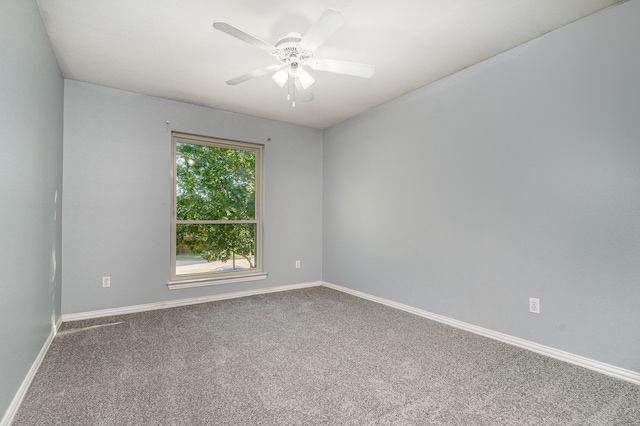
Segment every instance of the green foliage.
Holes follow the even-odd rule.
[[[176,220],[255,220],[255,152],[194,144],[176,143]],[[198,253],[208,261],[216,260],[227,261],[235,255],[246,258],[253,265],[252,260],[255,255],[255,224],[178,224],[176,230],[176,250],[187,249],[191,253]]]

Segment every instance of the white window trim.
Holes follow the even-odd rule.
[[[262,225],[262,201],[263,185],[262,180],[263,154],[264,146],[260,144],[228,140],[210,137],[194,135],[177,132],[172,132],[171,144],[172,150],[171,183],[171,207],[170,280],[166,283],[170,290],[232,283],[263,280],[269,275],[262,270]],[[218,147],[233,149],[245,149],[254,151],[256,155],[255,167],[256,207],[256,221],[221,221],[217,220],[193,221],[200,223],[256,223],[256,249],[255,257],[256,267],[249,271],[237,272],[226,272],[214,274],[202,274],[176,275],[175,271],[176,263],[176,227],[177,221],[176,192],[176,145],[177,141],[202,145],[211,144]]]
[[[264,273],[255,273],[253,274],[244,274],[240,276],[229,277],[211,278],[191,279],[176,281],[169,281],[166,286],[171,290],[215,285],[262,280],[267,278],[268,274]]]

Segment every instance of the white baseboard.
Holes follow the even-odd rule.
[[[56,325],[52,325],[51,331],[43,346],[24,379],[2,419],[0,422],[0,426],[9,426],[12,422],[26,394],[35,375],[47,352],[55,336],[59,325],[59,320]]]
[[[270,293],[319,286],[323,285],[321,281],[312,282],[263,288],[208,296],[197,297],[137,305],[84,312],[68,314],[63,314],[61,318],[63,322],[73,321],[133,313],[155,310],[210,302],[230,299]]]
[[[323,281],[321,285],[358,297],[411,313],[429,319],[467,331],[541,354],[553,358],[595,371],[599,373],[640,385],[640,373],[618,367],[543,345],[460,321],[382,298]]]

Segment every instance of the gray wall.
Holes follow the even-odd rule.
[[[591,16],[499,56],[324,131],[323,280],[631,370],[640,371],[640,80],[640,1],[634,0]],[[528,297],[541,299],[541,315],[528,314]]]
[[[66,80],[65,85],[63,252],[64,258],[62,312],[66,314],[202,296],[266,287],[309,282],[321,280],[322,202],[322,131],[234,114],[157,98]],[[269,274],[267,280],[169,291],[166,286],[169,277],[170,259],[171,130],[265,144],[264,175],[264,270]],[[111,288],[102,289],[101,276],[111,276]],[[295,260],[300,260],[302,267],[295,270]]]
[[[0,267],[2,274],[0,289],[0,407],[0,420],[6,411],[60,315],[60,288],[61,244],[60,214],[62,170],[63,79],[43,26],[35,1],[11,0],[3,2],[0,17],[0,142],[2,146],[0,157]]]

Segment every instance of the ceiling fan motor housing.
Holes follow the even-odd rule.
[[[290,73],[293,77],[297,77],[303,70],[302,66],[306,64],[312,55],[311,53],[299,48],[299,44],[302,39],[301,35],[297,33],[290,33],[281,38],[276,42],[275,46],[277,50],[276,54],[279,60],[283,62],[288,68]]]

